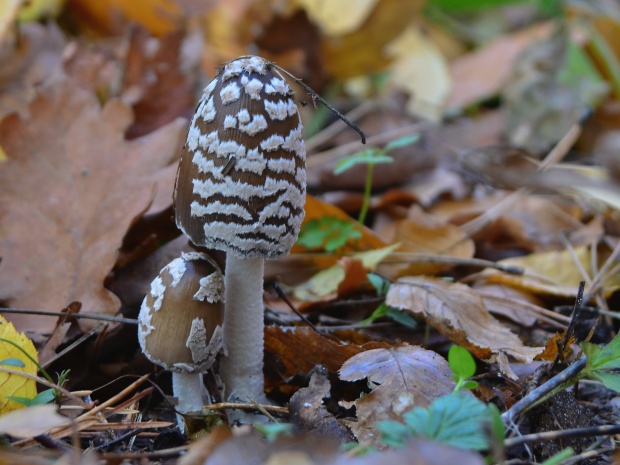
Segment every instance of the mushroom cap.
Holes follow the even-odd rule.
[[[288,254],[297,238],[304,215],[306,184],[305,155],[301,119],[292,91],[277,68],[262,58],[251,55],[228,62],[205,89],[189,128],[187,141],[183,149],[175,186],[175,212],[177,225],[194,244],[225,251],[239,258],[265,257],[276,258]]]
[[[172,371],[189,373],[208,371],[222,345],[223,298],[224,292],[223,276],[218,266],[210,257],[202,253],[192,252],[183,254],[164,267],[152,282],[150,291],[145,298],[140,309],[138,337],[143,352],[153,363]]]

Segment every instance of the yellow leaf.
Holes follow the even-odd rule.
[[[296,3],[300,5],[305,11],[311,20],[320,27],[325,34],[334,36],[349,33],[355,31],[367,18],[377,2],[377,0],[296,0]]]
[[[498,263],[507,266],[523,267],[526,272],[522,275],[512,275],[494,270],[485,270],[483,275],[487,283],[493,283],[502,284],[537,293],[571,298],[575,297],[580,283],[584,278],[575,260],[576,256],[579,261],[583,270],[592,278],[594,273],[592,269],[591,248],[584,246],[574,248],[575,256],[575,257],[568,250],[536,253],[525,256],[502,260]],[[608,296],[620,287],[620,275],[614,274],[607,279],[603,286],[604,295]],[[609,250],[599,250],[597,254],[597,269],[600,269],[605,261],[609,256]]]
[[[30,0],[21,7],[18,15],[18,19],[23,22],[31,22],[43,19],[54,18],[59,15],[64,5],[65,0]]]
[[[16,20],[17,12],[23,0],[2,0],[0,3],[0,43],[15,21]]]
[[[442,114],[443,106],[449,94],[451,86],[451,79],[448,65],[437,46],[418,29],[410,26],[396,39],[388,45],[387,50],[388,55],[394,58],[390,80],[391,85],[408,93],[410,97],[407,106],[407,110],[410,114],[418,116],[420,115],[437,122]]]
[[[37,352],[31,340],[26,337],[24,333],[18,333],[12,323],[8,322],[0,315],[0,367],[8,368],[15,371],[19,371],[36,376],[37,371],[37,367],[35,363],[28,358],[24,353],[13,344],[15,344],[25,351],[29,356],[38,361]],[[21,397],[31,399],[37,395],[35,380],[21,376],[0,371],[0,413],[4,414],[10,411],[26,407],[22,404],[6,398],[10,396]],[[24,366],[6,366],[1,363],[8,359],[16,359],[22,362]]]
[[[7,157],[6,154],[1,146],[0,147],[0,163],[6,161]]]

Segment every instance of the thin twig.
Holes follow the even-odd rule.
[[[366,137],[363,131],[355,124],[348,119],[334,107],[330,104],[306,84],[304,83],[302,79],[298,78],[291,73],[274,63],[270,63],[272,65],[292,79],[307,92],[314,102],[319,101],[333,113],[335,114],[344,122],[360,135],[362,144],[366,144]]]
[[[46,368],[54,362],[60,358],[74,349],[93,335],[99,332],[103,328],[107,326],[107,323],[100,323],[100,324],[82,336],[59,353],[55,355],[45,362],[41,367]]]
[[[504,446],[507,448],[527,443],[543,441],[550,441],[564,438],[579,437],[606,436],[614,435],[620,433],[620,424],[608,425],[589,427],[585,427],[562,430],[544,432],[525,435],[504,439]]]
[[[502,414],[502,419],[506,425],[512,424],[516,418],[528,409],[543,400],[550,393],[555,389],[563,385],[585,368],[586,364],[586,357],[582,356],[567,368],[535,389],[513,405],[513,406]]]
[[[524,268],[516,266],[500,264],[492,261],[474,258],[465,258],[448,256],[444,255],[398,252],[391,252],[381,263],[382,265],[404,263],[429,263],[450,264],[462,266],[471,266],[496,269],[511,274],[522,275],[524,272]]]
[[[552,373],[555,369],[559,361],[564,358],[564,352],[566,347],[574,333],[575,328],[580,318],[582,308],[585,285],[585,281],[581,281],[579,285],[578,292],[576,297],[570,322],[567,328],[562,341],[558,348],[558,352],[548,373]]]
[[[92,407],[92,405],[86,403],[81,399],[69,391],[54,383],[52,383],[43,378],[27,373],[20,371],[7,368],[0,366],[0,372],[3,372],[15,375],[24,377],[35,381],[40,384],[60,392],[66,397],[74,401],[80,405],[85,409],[88,409]]]
[[[259,410],[257,403],[224,402],[219,403],[207,405],[202,408],[205,410],[211,410],[216,411],[232,409],[248,410],[253,411]],[[289,408],[285,407],[269,405],[260,405],[261,409],[271,413],[282,414],[289,414]]]
[[[294,306],[290,300],[282,290],[277,282],[273,282],[273,287],[278,295],[297,316],[313,330],[317,333],[320,334],[320,333],[316,326],[311,322]]]
[[[138,323],[138,319],[132,319],[119,317],[115,317],[103,315],[73,313],[69,314],[62,312],[54,312],[41,310],[25,309],[21,309],[5,307],[6,308],[0,308],[0,313],[26,314],[47,316],[54,317],[66,317],[80,319],[90,319],[137,325]]]

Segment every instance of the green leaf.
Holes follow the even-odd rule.
[[[25,365],[23,361],[19,359],[15,358],[8,358],[1,361],[0,360],[0,365],[10,366],[23,368]]]
[[[456,377],[455,381],[469,378],[475,375],[476,369],[476,364],[474,358],[465,348],[455,345],[454,345],[449,349],[448,356],[448,361],[451,369]]]
[[[420,134],[413,134],[415,135],[403,137],[390,142],[384,147],[383,151],[386,153],[392,150],[410,145],[416,142],[420,139]]]
[[[374,149],[367,149],[339,160],[334,170],[334,174],[339,175],[349,170],[354,166],[360,164],[373,165],[385,163],[392,163],[393,159],[390,155],[385,155],[382,151],[372,148]]]
[[[370,272],[367,275],[368,280],[373,286],[377,292],[377,296],[381,297],[386,295],[388,290],[391,283],[389,280],[375,273]]]
[[[375,427],[381,434],[381,442],[389,446],[396,447],[400,447],[404,446],[408,439],[412,436],[412,432],[408,426],[393,420],[384,420],[376,423]]]
[[[586,355],[587,359],[587,367],[592,370],[611,369],[620,369],[620,335],[617,335],[611,342],[602,348],[592,343],[585,342],[581,344],[582,349]]]
[[[396,308],[388,306],[386,310],[386,316],[390,318],[400,325],[411,328],[416,328],[417,324],[416,320],[408,313]]]
[[[278,423],[258,424],[258,423],[253,425],[254,429],[255,429],[265,436],[265,437],[268,442],[272,442],[281,436],[292,436],[292,425],[287,423]]]
[[[608,388],[615,391],[620,393],[620,373],[616,373],[607,371],[598,371],[598,370],[591,373],[590,376],[594,377],[600,381]]]
[[[486,8],[499,6],[514,3],[522,3],[530,0],[430,0],[429,5],[435,6],[451,13],[460,13],[483,9]]]
[[[15,402],[22,404],[26,406],[31,406],[32,404],[32,399],[26,398],[27,397],[15,396],[7,396],[6,398]]]
[[[30,404],[31,406],[36,405],[46,404],[54,401],[56,397],[56,391],[53,389],[48,389],[38,394],[32,399]]]
[[[472,380],[468,380],[461,384],[461,389],[473,390],[477,388],[478,388],[479,384],[477,381]]]
[[[386,316],[387,312],[387,306],[385,303],[381,303],[373,313],[370,316],[360,322],[360,325],[364,326],[372,323],[377,320]]]
[[[325,216],[318,219],[314,219],[307,222],[301,229],[298,240],[299,244],[309,249],[313,249],[322,248],[328,252],[332,252],[345,245],[347,241],[362,238],[362,233],[353,221],[349,221],[332,216]]]
[[[558,465],[564,463],[569,457],[573,456],[575,452],[573,448],[569,447],[554,455],[540,464],[541,465]]]
[[[437,398],[429,405],[428,409],[417,407],[402,415],[413,436],[420,436],[435,440],[458,448],[480,450],[488,449],[489,440],[485,433],[484,425],[492,421],[491,413],[486,404],[467,393],[461,392],[457,392]]]

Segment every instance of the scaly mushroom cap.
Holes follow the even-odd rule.
[[[228,63],[205,89],[191,124],[180,162],[175,189],[176,224],[195,244],[226,251],[240,258],[262,257],[275,258],[288,254],[296,239],[303,219],[306,187],[305,150],[302,135],[302,124],[292,91],[276,68],[261,57],[250,56],[237,59]]]
[[[151,283],[151,289],[143,301],[139,316],[139,341],[144,353],[153,363],[172,371],[189,373],[208,371],[222,345],[223,299],[224,291],[223,276],[217,264],[204,253],[186,253],[169,263]]]

